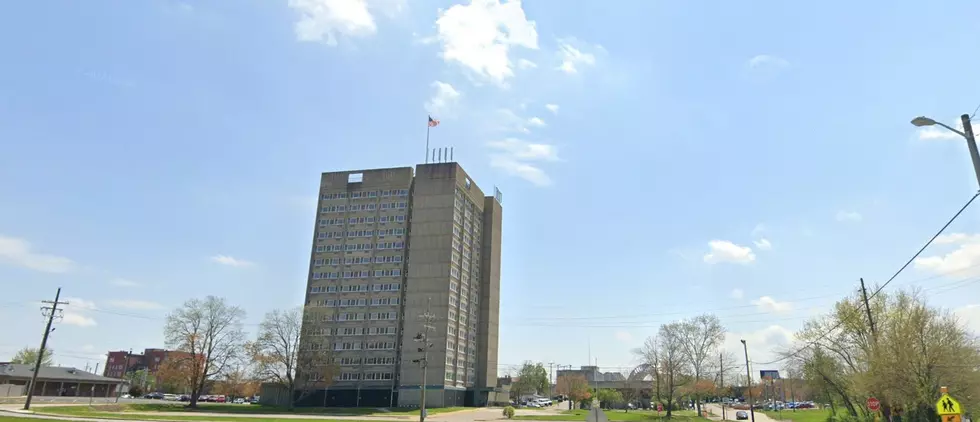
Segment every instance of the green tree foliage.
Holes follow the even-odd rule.
[[[511,391],[518,398],[525,395],[539,393],[547,393],[550,385],[548,374],[542,363],[534,363],[526,361],[516,376],[517,380],[512,384]]]
[[[17,352],[10,361],[11,363],[33,365],[36,363],[39,349],[29,347],[25,347]],[[42,359],[42,366],[51,366],[54,364],[53,359],[53,350],[47,347]]]
[[[939,395],[939,386],[945,386],[969,409],[980,405],[980,344],[973,333],[968,331],[949,311],[929,306],[917,291],[876,294],[870,301],[871,316],[876,330],[872,331],[862,297],[858,295],[839,301],[828,315],[808,321],[796,337],[813,346],[786,354],[792,368],[798,369],[816,397],[831,404],[834,413],[846,419],[867,419],[871,417],[863,402],[872,395],[882,401],[882,415],[887,420],[895,409],[900,409],[904,421],[918,420],[929,421],[935,419],[934,404]]]
[[[599,389],[597,393],[597,397],[601,405],[608,408],[623,402],[623,396],[621,392],[617,390],[613,389]]]
[[[515,416],[515,411],[514,407],[510,406],[506,406],[503,410],[503,417],[504,415],[507,419],[511,419]]]

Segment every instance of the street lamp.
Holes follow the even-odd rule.
[[[928,117],[921,116],[914,118],[911,122],[914,126],[919,127],[938,125],[952,132],[957,134],[966,139],[978,184],[980,187],[980,154],[977,147],[972,127],[970,115],[962,114],[961,119],[963,127],[962,131]]]
[[[743,345],[745,355],[747,376],[747,388],[749,400],[750,411],[751,417],[751,421],[755,422],[754,413],[754,401],[752,395],[752,390],[751,372],[749,364],[749,358],[748,356],[746,340],[740,340]]]

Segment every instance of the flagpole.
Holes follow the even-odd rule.
[[[429,135],[431,128],[431,124],[427,122],[426,144],[426,157],[425,162],[427,165],[429,158]],[[431,120],[431,117],[428,118]]]

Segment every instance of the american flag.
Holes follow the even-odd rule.
[[[440,123],[440,121],[432,118],[430,115],[428,118],[428,127],[435,127],[439,125]]]

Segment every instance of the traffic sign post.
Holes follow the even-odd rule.
[[[875,412],[879,411],[880,409],[880,402],[877,398],[873,397],[871,397],[867,399],[867,407],[870,411]]]

